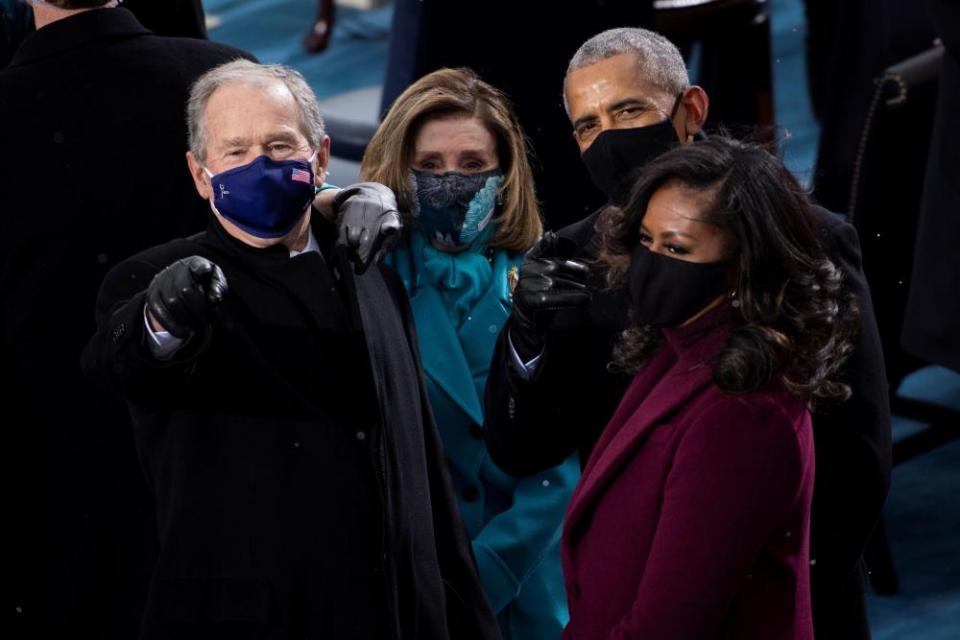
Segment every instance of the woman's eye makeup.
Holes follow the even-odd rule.
[[[662,242],[660,245],[663,251],[673,255],[687,255],[690,253],[690,249],[675,242]],[[653,239],[651,235],[641,230],[638,235],[638,240],[640,244],[648,247],[653,244]]]

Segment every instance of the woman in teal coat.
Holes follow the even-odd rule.
[[[430,401],[444,444],[449,468],[484,587],[506,638],[533,640],[559,638],[568,618],[559,555],[562,518],[580,471],[575,457],[544,473],[520,479],[507,475],[492,463],[483,441],[483,392],[496,339],[510,314],[512,286],[525,251],[535,243],[542,231],[523,135],[509,101],[467,69],[444,69],[423,77],[397,98],[367,149],[361,169],[362,179],[380,182],[393,189],[407,217],[405,237],[386,261],[400,274],[410,295]]]

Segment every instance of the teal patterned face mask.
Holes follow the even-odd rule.
[[[495,170],[472,174],[453,172],[439,174],[411,169],[411,184],[414,222],[423,234],[441,246],[455,248],[470,245],[489,225],[495,213],[499,200],[498,192],[504,181],[503,171]]]

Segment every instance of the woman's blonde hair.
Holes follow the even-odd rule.
[[[460,114],[478,118],[494,136],[504,181],[499,192],[502,200],[501,214],[496,220],[499,228],[489,245],[517,252],[525,251],[534,245],[543,232],[525,140],[518,120],[508,98],[501,92],[482,80],[469,68],[440,69],[425,76],[407,88],[395,101],[368,145],[361,164],[361,180],[381,182],[395,192],[401,210],[408,216],[411,206],[409,188],[409,171],[413,158],[415,138],[423,124],[432,118]]]

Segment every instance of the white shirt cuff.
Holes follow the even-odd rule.
[[[144,322],[148,338],[148,344],[151,352],[154,357],[159,360],[167,360],[171,358],[181,346],[185,343],[184,339],[178,338],[166,331],[154,331],[151,326],[147,316],[147,309],[145,304],[144,309]]]
[[[522,380],[527,381],[531,379],[535,373],[543,354],[542,352],[526,363],[522,360],[515,349],[508,329],[508,343],[512,364],[515,370]]]

